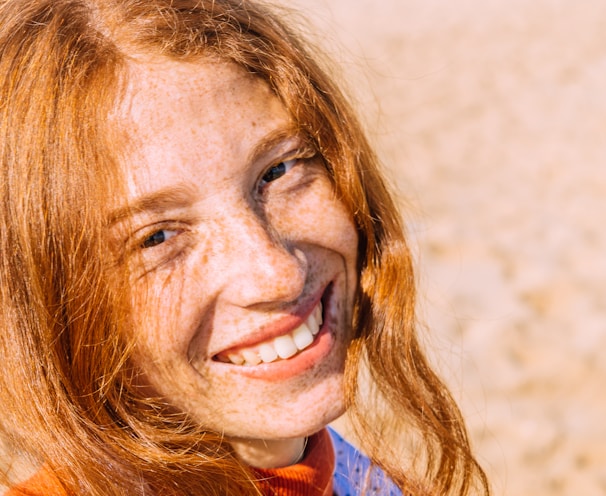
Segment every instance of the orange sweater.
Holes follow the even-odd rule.
[[[324,430],[309,438],[305,457],[298,464],[287,467],[272,469],[253,469],[260,480],[260,487],[263,493],[268,496],[330,496],[332,492],[332,476],[335,464],[335,456],[328,431]],[[4,496],[67,496],[67,493],[53,472],[44,467],[39,472],[25,482],[9,490]]]
[[[329,433],[326,428],[308,439],[305,457],[297,464],[286,467],[274,469],[254,469],[261,480],[261,489],[264,495],[287,496],[332,496],[332,479],[335,466],[335,455]]]

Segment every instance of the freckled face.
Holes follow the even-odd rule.
[[[209,62],[192,64],[162,61],[131,66],[129,87],[118,111],[118,120],[128,132],[131,145],[123,161],[128,187],[127,203],[132,209],[123,238],[133,266],[133,302],[137,360],[147,384],[168,402],[189,413],[205,427],[235,438],[278,439],[309,435],[342,413],[342,373],[347,344],[351,337],[351,313],[357,279],[356,266],[357,237],[350,214],[336,198],[331,182],[320,158],[303,137],[296,134],[282,105],[263,82],[232,65]]]

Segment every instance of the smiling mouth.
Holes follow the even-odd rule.
[[[302,324],[287,334],[276,337],[260,343],[253,346],[222,352],[215,356],[215,359],[220,362],[243,366],[254,366],[264,363],[269,363],[290,358],[309,347],[314,341],[320,330],[322,323],[322,302],[320,301]]]

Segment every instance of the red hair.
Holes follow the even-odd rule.
[[[6,436],[23,449],[49,464],[71,492],[95,495],[156,493],[191,494],[259,494],[254,478],[220,436],[188,421],[186,414],[167,413],[165,406],[139,397],[128,365],[131,346],[123,331],[127,321],[123,274],[113,268],[105,245],[108,198],[121,192],[110,116],[124,85],[131,56],[163,56],[189,62],[206,56],[230,61],[263,79],[278,96],[302,132],[315,143],[333,177],[337,195],[350,210],[359,232],[360,283],[353,325],[357,335],[348,352],[346,398],[363,448],[407,493],[465,495],[475,491],[488,493],[487,479],[472,454],[458,407],[427,362],[416,339],[414,275],[400,215],[380,173],[380,166],[346,98],[279,14],[258,3],[238,0],[13,0],[0,4],[0,219],[3,235],[0,239],[0,349],[5,360],[0,380],[0,401],[5,409],[0,424]],[[397,450],[415,440],[408,462]]]

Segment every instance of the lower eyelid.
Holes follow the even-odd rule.
[[[138,250],[139,259],[142,264],[142,269],[145,274],[151,273],[160,270],[168,269],[172,270],[175,264],[179,263],[193,247],[191,243],[187,241],[188,231],[177,231],[175,235],[166,241],[155,246]]]

